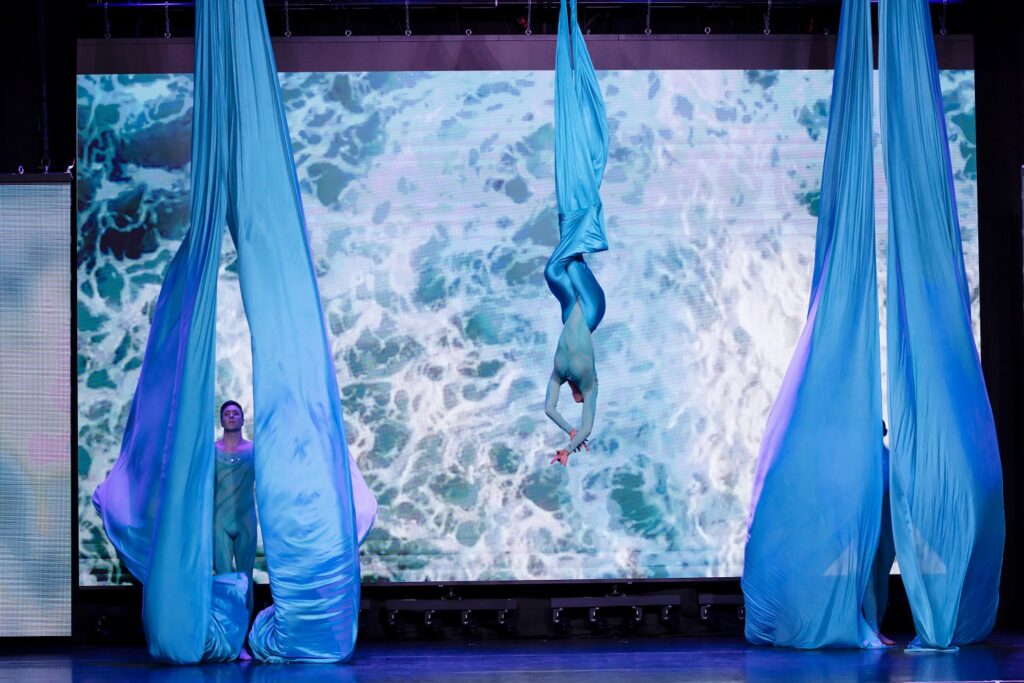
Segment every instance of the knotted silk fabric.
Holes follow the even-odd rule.
[[[560,239],[545,268],[545,280],[561,306],[563,324],[567,321],[575,301],[580,301],[585,322],[591,333],[597,328],[605,312],[605,294],[584,259],[584,254],[600,252],[608,249],[599,190],[608,156],[609,138],[605,109],[595,71],[578,24],[576,0],[561,0],[556,51],[555,80],[555,179]]]

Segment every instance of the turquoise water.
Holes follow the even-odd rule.
[[[560,327],[559,306],[545,287],[541,270],[557,239],[553,178],[553,72],[288,73],[281,78],[313,251],[342,394],[350,446],[381,504],[377,525],[362,550],[365,580],[414,581],[735,576],[740,572],[752,475],[763,426],[806,314],[831,71],[623,71],[602,73],[612,146],[602,192],[611,250],[589,260],[608,296],[608,314],[594,338],[602,393],[590,452],[574,457],[568,470],[547,466],[563,435],[543,414],[544,391]],[[88,498],[115,460],[163,270],[187,228],[192,77],[184,75],[78,77],[79,177],[78,311],[80,576],[83,585],[124,581]],[[973,73],[943,72],[942,79],[968,274],[977,325],[978,282]],[[236,398],[251,408],[249,342],[228,240],[219,286],[217,399]],[[875,149],[880,296],[884,296],[885,201],[880,149]],[[560,405],[570,420],[579,420],[566,389]],[[266,578],[260,554],[256,578]]]

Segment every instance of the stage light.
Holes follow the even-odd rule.
[[[506,633],[512,633],[514,626],[509,610],[503,609],[498,611],[496,616],[498,625],[501,630]]]
[[[563,608],[554,608],[552,611],[552,624],[557,631],[562,632],[566,631],[568,629],[569,625],[567,620],[563,618]]]

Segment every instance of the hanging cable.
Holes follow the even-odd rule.
[[[104,1],[103,6],[104,34],[104,39],[111,39],[111,25],[109,17],[108,8],[109,3]]]
[[[164,38],[167,39],[171,37],[171,32],[169,12],[169,1],[165,0],[164,6],[164,10],[165,26]]]
[[[764,16],[764,29],[763,31],[764,35],[768,35],[771,33],[770,22],[771,18],[772,0],[768,0],[767,5],[767,10]]]
[[[42,139],[42,153],[41,166],[44,173],[48,173],[50,163],[48,125],[48,104],[46,70],[46,20],[45,3],[39,2],[37,6],[37,31],[39,66],[40,100],[40,124]]]
[[[290,38],[292,34],[290,27],[290,16],[289,5],[288,0],[284,0],[284,12],[285,28],[284,35],[286,38]]]
[[[651,0],[647,0],[646,8],[646,12],[645,35],[651,35]]]
[[[940,32],[939,30],[941,36],[946,36],[947,34],[946,20],[947,16],[947,0],[943,0],[942,5],[940,17]]]
[[[527,0],[527,15],[526,24],[525,35],[529,36],[532,35],[532,4],[533,0]]]
[[[410,20],[409,0],[405,0],[404,4],[405,16],[405,36],[411,36],[412,34]]]

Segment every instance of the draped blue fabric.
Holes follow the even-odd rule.
[[[254,655],[262,660],[340,661],[351,655],[356,636],[359,595],[358,545],[372,523],[377,505],[347,451],[338,390],[313,268],[284,111],[263,10],[260,0],[200,0],[196,5],[196,63],[192,152],[191,226],[166,275],[154,315],[137,388],[117,464],[93,497],[109,536],[131,572],[144,584],[143,617],[150,651],[157,659],[177,663],[236,658],[243,644],[249,617],[246,600],[250,586],[245,574],[212,575],[214,366],[216,283],[223,226],[226,220],[236,244],[244,305],[252,336],[254,377],[256,489],[274,605],[258,615],[249,639]]]
[[[883,499],[881,511],[881,525],[878,544],[871,570],[868,584],[863,603],[863,609],[866,620],[874,632],[879,633],[888,602],[888,587],[894,562],[896,557],[893,535],[890,499],[888,482],[890,474],[890,454],[888,448],[883,446]]]
[[[981,640],[991,631],[996,613],[1004,537],[1001,469],[993,418],[971,329],[970,307],[930,18],[925,0],[883,0],[880,4],[880,90],[884,155],[889,195],[888,310],[888,366],[891,427],[891,499],[896,553],[916,625],[919,645],[934,649]]]
[[[757,464],[742,583],[746,607],[746,636],[750,642],[808,648],[835,646],[873,647],[882,645],[863,615],[862,605],[878,542],[882,493],[881,384],[874,241],[871,106],[872,48],[868,0],[847,0],[843,3],[823,174],[814,271],[808,318],[767,423]]]
[[[255,428],[256,489],[271,588],[275,604],[258,614],[249,639],[254,656],[264,660],[340,661],[350,656],[356,639],[360,594],[358,542],[366,530],[358,524],[351,463],[344,432],[339,392],[312,262],[288,130],[262,3],[257,0],[207,1],[200,16],[216,24],[210,38],[227,35],[228,106],[232,151],[227,176],[232,179],[228,218],[236,244],[243,301],[252,336]],[[356,489],[366,492],[357,476]]]
[[[237,592],[238,583],[222,580],[214,583],[212,575],[212,541],[214,442],[214,340],[217,276],[227,196],[220,179],[226,162],[226,124],[218,112],[223,84],[213,79],[196,79],[192,148],[191,227],[169,267],[158,300],[119,457],[107,479],[95,491],[93,499],[109,537],[130,571],[143,583],[143,624],[150,652],[155,659],[176,663],[191,663],[206,659],[234,659],[244,643],[248,586]],[[222,71],[223,55],[196,40],[196,73]],[[213,599],[214,584],[224,595]],[[235,636],[231,643],[220,640],[223,635]],[[227,608],[226,613],[212,614],[214,608]],[[224,623],[241,625],[217,628]]]
[[[545,276],[548,286],[561,305],[563,324],[567,321],[573,305],[578,297],[588,329],[593,333],[605,313],[605,295],[582,255],[608,250],[599,190],[607,160],[609,139],[605,109],[595,71],[578,24],[576,0],[561,0],[556,51],[555,80],[555,181],[560,233],[560,239],[545,268]]]

